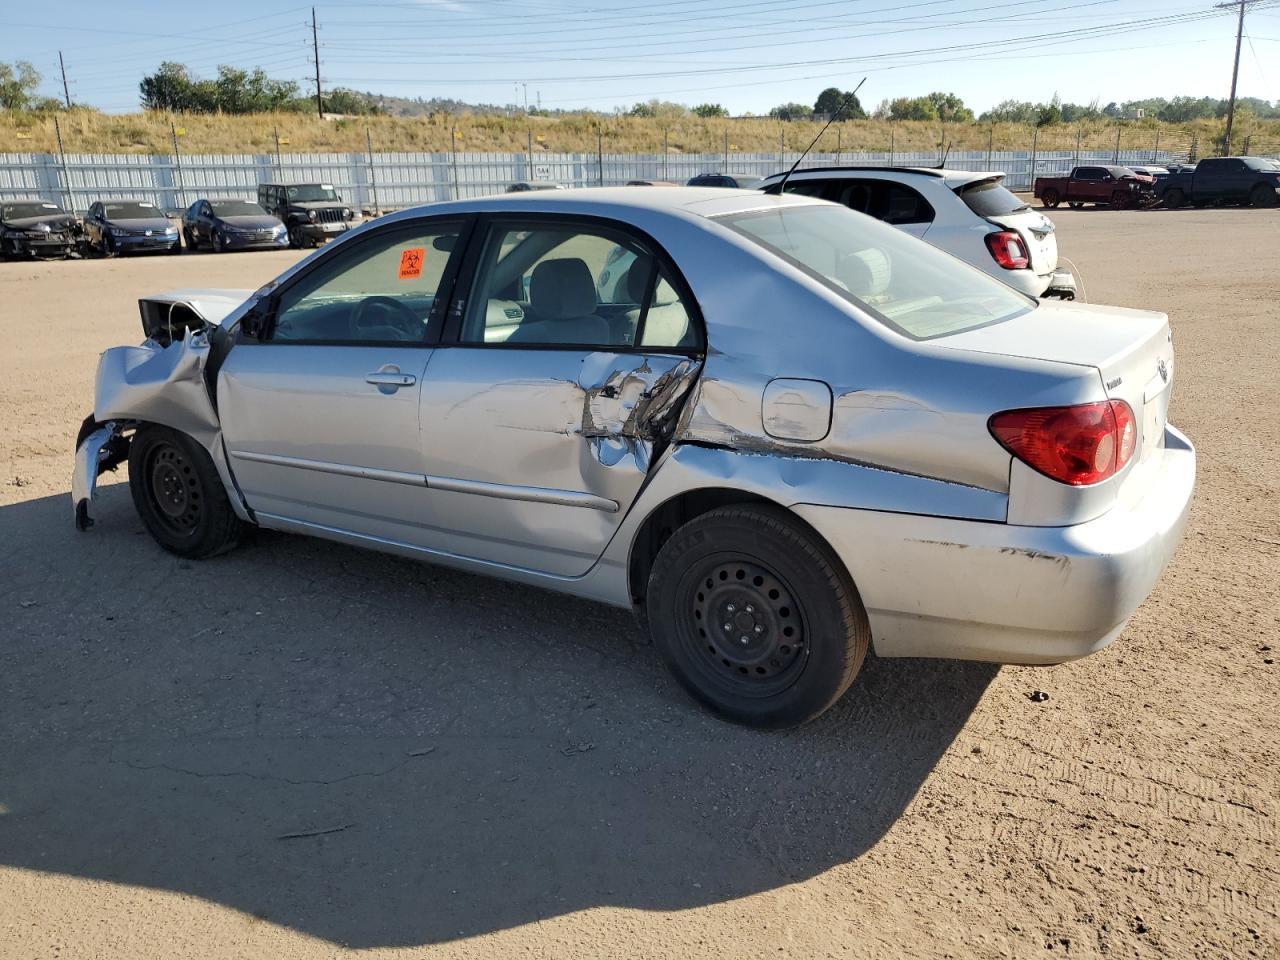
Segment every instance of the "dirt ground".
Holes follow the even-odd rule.
[[[1090,299],[1168,311],[1179,361],[1171,418],[1199,446],[1200,480],[1187,537],[1161,583],[1114,646],[1088,660],[1047,669],[872,658],[844,701],[816,724],[789,733],[754,733],[713,720],[683,697],[625,612],[307,539],[268,534],[216,561],[188,564],[160,551],[142,529],[120,477],[103,491],[93,531],[76,533],[68,493],[75,429],[91,405],[96,353],[140,338],[136,296],[186,285],[256,287],[294,258],[278,253],[0,266],[0,931],[0,958],[323,958],[358,949],[373,957],[986,957],[991,956],[1280,957],[1280,335],[1280,218],[1275,211],[1055,211],[1062,251],[1082,270]]]

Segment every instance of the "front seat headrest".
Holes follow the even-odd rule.
[[[535,266],[530,283],[530,307],[540,320],[557,320],[580,317],[593,314],[597,305],[596,288],[591,272],[585,261],[579,258],[564,258],[544,261]]]

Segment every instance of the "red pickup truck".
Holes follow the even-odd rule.
[[[1115,209],[1123,209],[1141,205],[1151,194],[1154,178],[1120,166],[1076,166],[1067,177],[1036,177],[1033,187],[1034,198],[1040,199],[1045,208],[1056,208],[1064,200],[1073,208],[1082,207],[1086,202],[1107,205]]]

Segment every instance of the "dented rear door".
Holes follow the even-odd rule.
[[[652,245],[600,227],[553,221],[552,226],[490,224],[474,252],[474,281],[458,285],[471,296],[458,296],[450,310],[455,328],[431,359],[423,384],[420,417],[431,514],[445,520],[436,547],[458,555],[565,576],[583,575],[603,552],[668,441],[701,370],[701,334],[696,307],[670,261],[656,259]],[[635,278],[612,276],[621,267]],[[612,282],[600,284],[606,269]],[[578,338],[592,343],[560,343]]]

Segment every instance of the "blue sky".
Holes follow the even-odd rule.
[[[624,0],[594,0],[573,4],[550,0],[350,0],[319,4],[321,76],[326,86],[344,86],[404,96],[446,96],[473,102],[535,104],[608,110],[655,97],[687,103],[719,102],[735,113],[763,113],[782,101],[811,102],[824,86],[852,87],[864,74],[863,103],[939,90],[956,92],[978,111],[1006,98],[1090,102],[1185,94],[1227,96],[1234,39],[1234,16],[1190,0],[745,0],[653,0],[642,5]],[[297,80],[312,91],[310,6],[263,0],[221,0],[217,5],[155,0],[65,0],[56,6],[6,0],[0,7],[0,60],[30,59],[44,75],[43,93],[61,96],[57,52],[64,51],[73,99],[116,113],[137,109],[137,79],[166,59],[185,62],[199,75],[214,75],[218,64],[264,68],[274,77]],[[1280,99],[1280,0],[1260,0],[1249,13],[1241,62],[1240,95]]]

